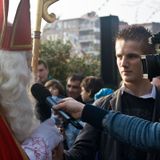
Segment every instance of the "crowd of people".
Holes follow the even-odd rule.
[[[155,46],[147,41],[151,37],[151,33],[143,27],[138,25],[131,25],[120,31],[116,37],[115,43],[116,59],[118,68],[122,81],[120,87],[115,91],[109,88],[105,88],[105,84],[101,78],[93,75],[84,76],[80,74],[76,74],[68,75],[65,86],[55,77],[50,76],[48,64],[43,60],[38,61],[37,76],[34,83],[38,83],[46,88],[57,103],[53,110],[45,101],[41,102],[36,101],[29,91],[32,84],[31,61],[32,56],[31,51],[32,47],[31,42],[31,35],[29,6],[29,0],[21,0],[13,24],[7,23],[9,0],[0,1],[1,8],[0,13],[1,38],[0,45],[0,138],[0,160],[9,160],[13,159],[18,160],[22,159],[39,160],[97,160],[160,160],[160,142],[159,131],[160,125],[159,121],[160,117],[160,101],[159,78],[158,76],[151,81],[143,77],[143,72],[141,60],[141,55],[146,54],[155,53]],[[58,110],[62,110],[72,116],[72,120],[81,124],[83,129],[77,128],[58,114]],[[22,23],[26,27],[20,27]],[[17,30],[16,35],[12,34]]]
[[[154,78],[152,82],[148,79],[142,77],[143,73],[141,61],[141,55],[145,53],[146,54],[155,53],[154,45],[147,43],[151,33],[142,26],[133,25],[119,32],[116,38],[116,46],[115,44],[117,64],[122,79],[121,86],[118,90],[113,93],[113,89],[107,97],[105,95],[94,103],[94,98],[96,93],[104,88],[101,79],[93,76],[84,77],[79,83],[79,87],[75,85],[75,87],[70,84],[68,86],[74,89],[79,88],[81,97],[80,101],[74,97],[70,95],[66,97],[73,97],[71,98],[63,98],[57,106],[57,109],[61,109],[70,113],[74,117],[87,122],[72,145],[69,150],[64,150],[64,159],[108,159],[112,160],[125,159],[159,159],[159,154],[157,149],[159,148],[159,141],[157,141],[158,131],[159,126],[157,122],[159,121],[159,111],[158,107],[160,102],[159,101],[158,77]],[[95,90],[97,86],[98,90]],[[90,105],[93,103],[94,106]]]
[[[44,83],[38,80],[37,82],[44,85],[51,93],[53,98],[58,102],[60,100],[66,97],[71,97],[76,100],[83,103],[90,103],[90,104],[94,102],[94,98],[95,94],[99,92],[103,87],[104,89],[104,84],[103,80],[99,77],[93,76],[88,76],[84,77],[80,74],[72,74],[67,77],[66,82],[66,87],[64,87],[60,81],[56,79],[46,80],[46,82]],[[53,116],[55,117],[58,127],[61,129],[63,137],[64,148],[68,150],[73,144],[76,138],[80,131],[80,129],[76,128],[71,124],[56,115]],[[41,104],[37,103],[36,107],[39,114],[38,116],[41,121],[41,122],[51,117],[52,112],[49,106],[45,106],[47,105],[45,103]],[[41,66],[47,66],[46,62],[41,60],[39,61],[42,63],[39,63],[40,67],[37,68],[42,68]],[[44,76],[41,76],[41,79],[47,79],[47,78],[49,74],[49,69]],[[79,122],[83,125],[85,124],[79,120]],[[42,72],[39,69],[38,72]],[[40,73],[37,74],[40,75]]]

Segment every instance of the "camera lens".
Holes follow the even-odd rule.
[[[160,76],[160,55],[158,54],[149,54],[151,55],[146,55],[146,63],[145,61],[146,65],[146,68],[148,69],[146,69],[148,73],[148,78],[151,79],[154,77]],[[142,63],[144,63],[143,61]]]

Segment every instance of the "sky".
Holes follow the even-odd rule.
[[[160,4],[160,0],[59,0],[50,6],[48,10],[49,13],[54,12],[58,18],[63,19],[67,19],[76,18],[80,17],[86,13],[93,11],[95,11],[99,16],[103,16],[114,15],[118,16],[121,21],[124,21],[129,23],[130,24],[141,23],[156,22],[160,22],[160,10],[159,8]],[[36,5],[37,0],[30,0],[31,6],[31,17],[32,27],[34,28],[35,15],[36,15],[35,11]],[[10,18],[11,20],[13,16],[17,6],[20,0],[10,0]],[[42,28],[46,23],[43,19],[42,21]]]

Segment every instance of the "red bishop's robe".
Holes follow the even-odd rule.
[[[27,156],[21,147],[21,146],[12,133],[12,132],[4,118],[3,118],[1,114],[0,117],[0,160],[28,160],[28,157]]]

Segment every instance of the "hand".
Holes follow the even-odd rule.
[[[53,107],[54,110],[60,110],[58,109],[63,110],[64,110],[64,111],[69,113],[73,118],[78,119],[81,117],[82,111],[85,105],[82,103],[81,103],[70,97],[69,98],[65,98],[58,102],[60,103],[54,106]]]

